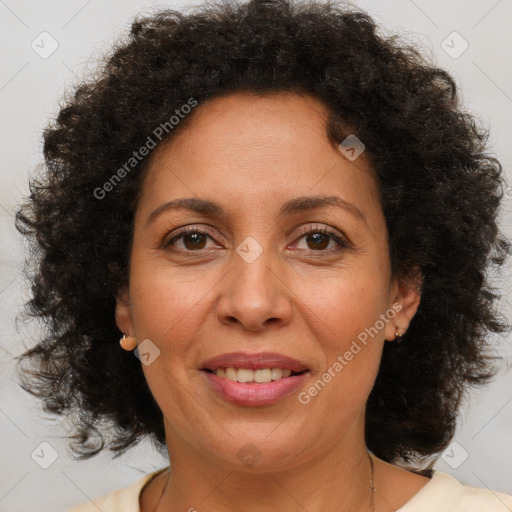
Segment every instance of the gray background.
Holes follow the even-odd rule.
[[[106,3],[96,0],[0,0],[0,45],[1,49],[0,84],[1,147],[0,196],[0,433],[0,511],[18,512],[22,511],[57,512],[125,486],[144,475],[168,464],[146,443],[142,443],[129,454],[114,462],[107,453],[82,463],[75,462],[68,454],[65,441],[65,420],[50,421],[33,398],[18,387],[13,372],[13,358],[23,350],[23,344],[32,345],[37,337],[37,325],[16,325],[15,319],[28,295],[28,288],[20,273],[24,255],[22,245],[13,226],[13,209],[28,189],[27,178],[41,160],[41,130],[58,110],[59,101],[76,79],[94,66],[95,60],[109,50],[116,37],[126,33],[134,14],[165,6],[180,7],[193,2],[143,2],[139,0],[117,0]],[[512,69],[510,65],[512,0],[487,1],[397,0],[385,2],[369,1],[353,2],[368,10],[386,31],[407,33],[406,37],[433,53],[438,64],[450,71],[462,89],[462,100],[468,109],[478,115],[484,125],[491,128],[491,150],[501,160],[509,176],[511,171]],[[436,464],[436,468],[451,474],[464,483],[493,489],[512,494],[510,463],[512,459],[512,371],[505,371],[512,363],[511,339],[496,338],[496,350],[502,358],[502,369],[492,385],[472,393],[461,415],[461,422],[453,444]],[[510,266],[502,275],[493,277],[503,293],[502,311],[509,319],[511,290]],[[504,230],[510,236],[512,220],[512,190],[507,189],[501,222]],[[45,59],[30,47],[33,40],[42,52],[51,48],[49,36],[39,36],[45,30],[58,42],[57,50]],[[42,464],[52,462],[52,454],[58,458],[44,470],[34,459]],[[461,55],[457,55],[464,47],[464,39],[469,46]]]

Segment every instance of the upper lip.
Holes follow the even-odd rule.
[[[207,360],[202,364],[201,369],[217,370],[219,368],[243,368],[257,370],[257,369],[274,368],[288,369],[294,372],[301,372],[309,369],[306,365],[300,361],[291,357],[282,354],[270,352],[249,353],[247,352],[233,352],[219,355]]]

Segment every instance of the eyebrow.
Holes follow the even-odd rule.
[[[330,206],[341,208],[360,220],[367,223],[366,217],[361,210],[354,205],[337,196],[326,196],[304,196],[295,198],[288,201],[281,206],[279,213],[280,218],[290,214],[303,212]],[[161,205],[150,214],[146,222],[146,225],[165,212],[181,210],[188,210],[202,215],[222,218],[226,218],[227,214],[220,204],[209,200],[194,198],[179,198],[167,202]]]

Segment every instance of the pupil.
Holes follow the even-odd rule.
[[[191,233],[193,234],[189,234],[185,235],[184,240],[185,245],[187,249],[194,248],[203,248],[201,245],[202,241],[204,244],[204,235],[202,235],[198,233]],[[186,243],[189,242],[192,241],[192,244]]]
[[[313,248],[322,249],[323,249],[328,246],[328,242],[327,238],[324,234],[320,233],[315,233],[317,234],[309,235],[307,239],[314,238],[314,243],[317,246]],[[321,240],[323,237],[324,244],[321,244]],[[318,244],[320,241],[320,247]],[[326,241],[327,239],[327,243],[325,243]]]

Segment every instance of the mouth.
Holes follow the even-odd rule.
[[[200,369],[212,390],[223,399],[235,404],[245,406],[259,406],[273,404],[293,394],[306,380],[311,370],[299,360],[281,354],[271,353],[231,353],[218,356],[205,362]]]

